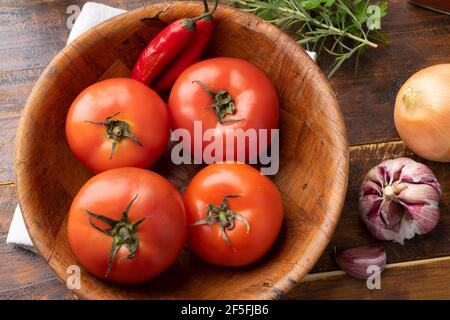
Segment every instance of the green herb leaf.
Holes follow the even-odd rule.
[[[328,67],[329,71],[328,76],[331,77],[345,61],[356,55],[356,65],[360,57],[367,48],[376,48],[379,43],[389,43],[386,35],[381,29],[381,18],[386,16],[388,5],[386,1],[372,4],[370,0],[268,0],[264,1],[256,0],[231,0],[227,2],[243,10],[252,13],[287,31],[292,34],[299,44],[306,45],[307,49],[316,51],[319,57],[319,63],[324,52],[335,59]]]
[[[322,2],[326,2],[327,1],[317,0],[303,0],[305,1],[301,1],[301,6],[308,10],[313,9],[314,9],[320,6]]]

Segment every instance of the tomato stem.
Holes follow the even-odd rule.
[[[193,223],[191,226],[205,225],[206,224],[212,227],[214,224],[218,223],[220,228],[221,235],[223,239],[228,245],[232,247],[232,244],[225,230],[232,230],[235,225],[235,219],[241,221],[245,225],[247,235],[250,231],[250,225],[247,219],[241,215],[229,209],[229,199],[240,197],[239,195],[226,195],[222,201],[219,207],[212,204],[208,204],[206,210],[206,218]]]
[[[128,123],[124,121],[120,120],[110,120],[121,112],[116,113],[107,117],[104,122],[96,121],[92,121],[86,120],[85,122],[104,126],[108,129],[106,131],[108,138],[112,139],[112,148],[109,160],[111,160],[113,156],[117,144],[122,138],[127,137],[134,141],[137,144],[142,147],[143,147],[142,143],[138,139],[131,131]]]
[[[228,115],[233,115],[237,112],[235,104],[233,99],[229,93],[226,90],[222,89],[216,92],[207,87],[203,82],[197,80],[192,82],[199,84],[202,89],[208,94],[213,101],[213,103],[210,107],[214,110],[217,116],[218,120],[221,124],[228,124],[237,122],[243,119],[224,119]]]
[[[137,193],[133,199],[132,199],[123,212],[120,220],[114,220],[105,216],[94,213],[88,210],[84,210],[89,216],[89,222],[91,226],[113,238],[112,246],[109,257],[107,270],[105,274],[105,278],[109,275],[114,258],[120,248],[124,245],[128,249],[129,255],[124,259],[133,259],[140,243],[136,234],[138,226],[146,219],[144,218],[140,219],[134,223],[131,223],[128,216],[129,211],[132,205],[139,195]],[[111,227],[104,229],[96,225],[92,220],[93,217],[109,225]]]

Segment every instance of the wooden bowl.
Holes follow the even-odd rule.
[[[214,17],[217,24],[213,39],[207,51],[207,56],[229,56],[245,59],[260,67],[273,81],[282,104],[281,117],[280,171],[273,179],[283,195],[285,218],[281,234],[268,254],[252,265],[241,268],[229,268],[213,266],[201,261],[185,249],[171,268],[156,278],[142,285],[132,286],[115,285],[95,278],[81,268],[81,288],[75,290],[82,298],[95,299],[264,299],[279,298],[296,284],[313,267],[329,241],[340,215],[347,187],[348,171],[348,150],[345,128],[338,104],[328,82],[317,66],[291,38],[276,28],[251,15],[220,5]],[[20,206],[32,240],[38,251],[61,281],[65,283],[68,276],[67,267],[78,264],[68,245],[66,230],[66,217],[73,198],[81,187],[91,175],[70,153],[65,138],[65,121],[67,110],[76,96],[85,88],[100,79],[127,75],[142,48],[163,26],[157,24],[147,27],[140,20],[145,17],[152,17],[161,12],[160,18],[166,22],[197,15],[204,9],[200,3],[163,3],[132,11],[112,19],[87,32],[61,51],[45,70],[33,90],[24,109],[18,130],[15,162]],[[168,151],[152,169],[169,178],[181,191],[200,168],[194,165],[178,166],[170,164],[170,156]]]

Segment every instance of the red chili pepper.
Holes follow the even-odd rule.
[[[214,12],[215,8],[214,9],[195,18],[178,20],[172,23],[160,32],[147,46],[140,55],[131,73],[131,78],[142,82],[147,85],[151,85],[153,81],[162,71],[194,38],[196,27],[196,22],[209,16]]]
[[[185,69],[199,60],[207,44],[212,37],[214,26],[211,16],[208,16],[196,22],[196,28],[193,39],[191,40],[191,44],[182,51],[179,56],[175,58],[157,79],[152,87],[158,92],[160,92],[171,88],[179,76]],[[205,12],[208,11],[206,0],[205,2]],[[217,0],[212,11],[214,12],[217,5]]]

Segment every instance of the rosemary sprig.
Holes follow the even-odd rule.
[[[370,7],[370,0],[267,0],[263,1],[257,0],[228,0],[229,3],[243,10],[254,14],[291,33],[300,45],[306,45],[309,50],[316,51],[319,57],[325,52],[334,59],[329,67],[328,77],[332,76],[345,61],[356,55],[356,71],[360,56],[368,47],[376,48],[379,43],[387,43],[387,37],[381,30],[377,29],[377,23],[371,23],[368,28],[365,23],[370,19],[385,17],[387,10],[387,2],[378,3],[376,7]]]

